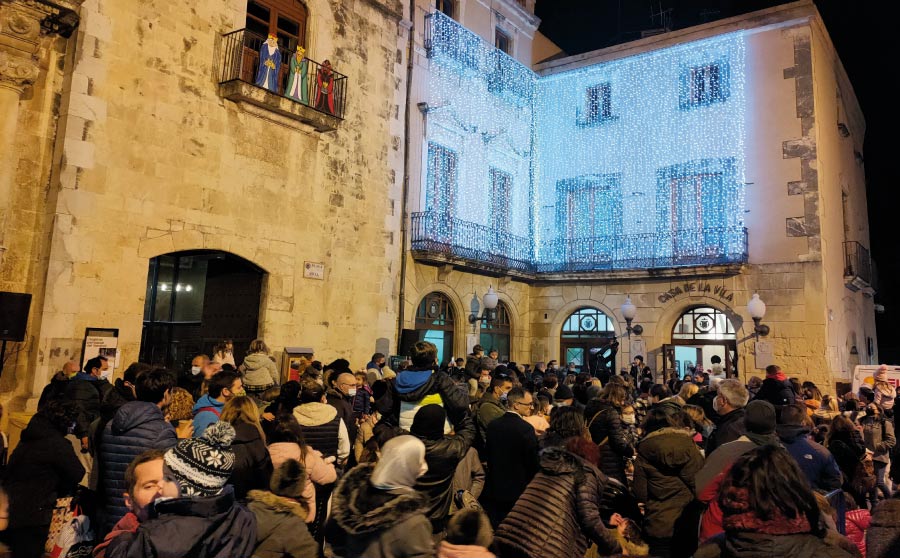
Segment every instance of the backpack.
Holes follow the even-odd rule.
[[[851,487],[854,493],[862,495],[867,494],[876,486],[876,478],[874,472],[874,464],[870,456],[867,455],[857,463],[851,482]]]

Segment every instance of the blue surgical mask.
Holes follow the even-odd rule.
[[[506,402],[508,398],[508,392],[502,392],[500,395],[500,400],[504,402]]]

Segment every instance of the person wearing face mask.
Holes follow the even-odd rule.
[[[880,498],[890,498],[893,493],[893,487],[887,473],[890,466],[890,453],[896,442],[893,424],[889,420],[885,420],[881,407],[874,403],[869,403],[865,409],[865,415],[859,419],[863,437],[867,450],[873,453],[872,458],[877,485],[874,490],[870,492],[869,497],[873,507]]]
[[[506,398],[513,385],[511,379],[504,377],[494,377],[484,376],[490,380],[487,389],[481,399],[477,402],[474,410],[476,425],[476,436],[474,445],[484,461],[484,450],[486,443],[486,433],[489,424],[504,415],[506,411]]]
[[[359,465],[343,476],[333,494],[331,515],[327,528],[327,538],[334,556],[339,558],[362,556],[369,558],[383,558],[405,556],[434,557],[434,546],[431,523],[428,518],[428,497],[422,492],[415,490],[417,480],[428,471],[425,444],[413,435],[402,435],[391,439],[383,445],[380,460],[375,464],[367,463]]]
[[[746,432],[744,421],[745,413],[744,409],[749,399],[749,392],[738,379],[729,379],[718,383],[716,394],[713,404],[714,411],[717,413],[716,428],[709,437],[707,441],[706,451],[708,455],[720,446],[738,439]]]
[[[208,388],[208,393],[198,399],[193,408],[194,417],[193,424],[195,437],[201,436],[207,427],[218,421],[226,402],[236,396],[246,395],[239,372],[232,370],[223,370],[214,375],[209,381]]]
[[[331,375],[331,388],[327,390],[326,395],[327,403],[336,409],[338,414],[347,426],[348,434],[351,441],[356,439],[358,428],[356,417],[353,411],[353,402],[357,394],[357,384],[355,376],[347,370]]]

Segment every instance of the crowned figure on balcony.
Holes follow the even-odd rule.
[[[317,72],[316,79],[317,85],[316,89],[315,108],[321,111],[335,114],[334,99],[334,86],[335,82],[334,75],[330,61],[326,59],[321,65]]]
[[[262,45],[259,52],[259,64],[257,74],[256,85],[277,93],[278,89],[279,76],[282,62],[276,34],[270,33],[267,39]]]
[[[286,96],[304,104],[309,104],[308,81],[308,61],[305,57],[305,49],[302,45],[298,45],[295,54],[289,59],[289,68],[288,79],[285,94]]]

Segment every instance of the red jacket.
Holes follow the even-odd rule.
[[[116,523],[111,532],[107,534],[103,541],[94,548],[93,555],[96,558],[105,558],[107,548],[114,538],[124,533],[128,532],[132,533],[136,532],[140,524],[136,515],[132,512],[128,512]]]
[[[870,512],[865,509],[850,510],[846,512],[846,519],[845,523],[846,537],[858,547],[863,558],[866,558],[866,532],[870,524],[871,519]]]

